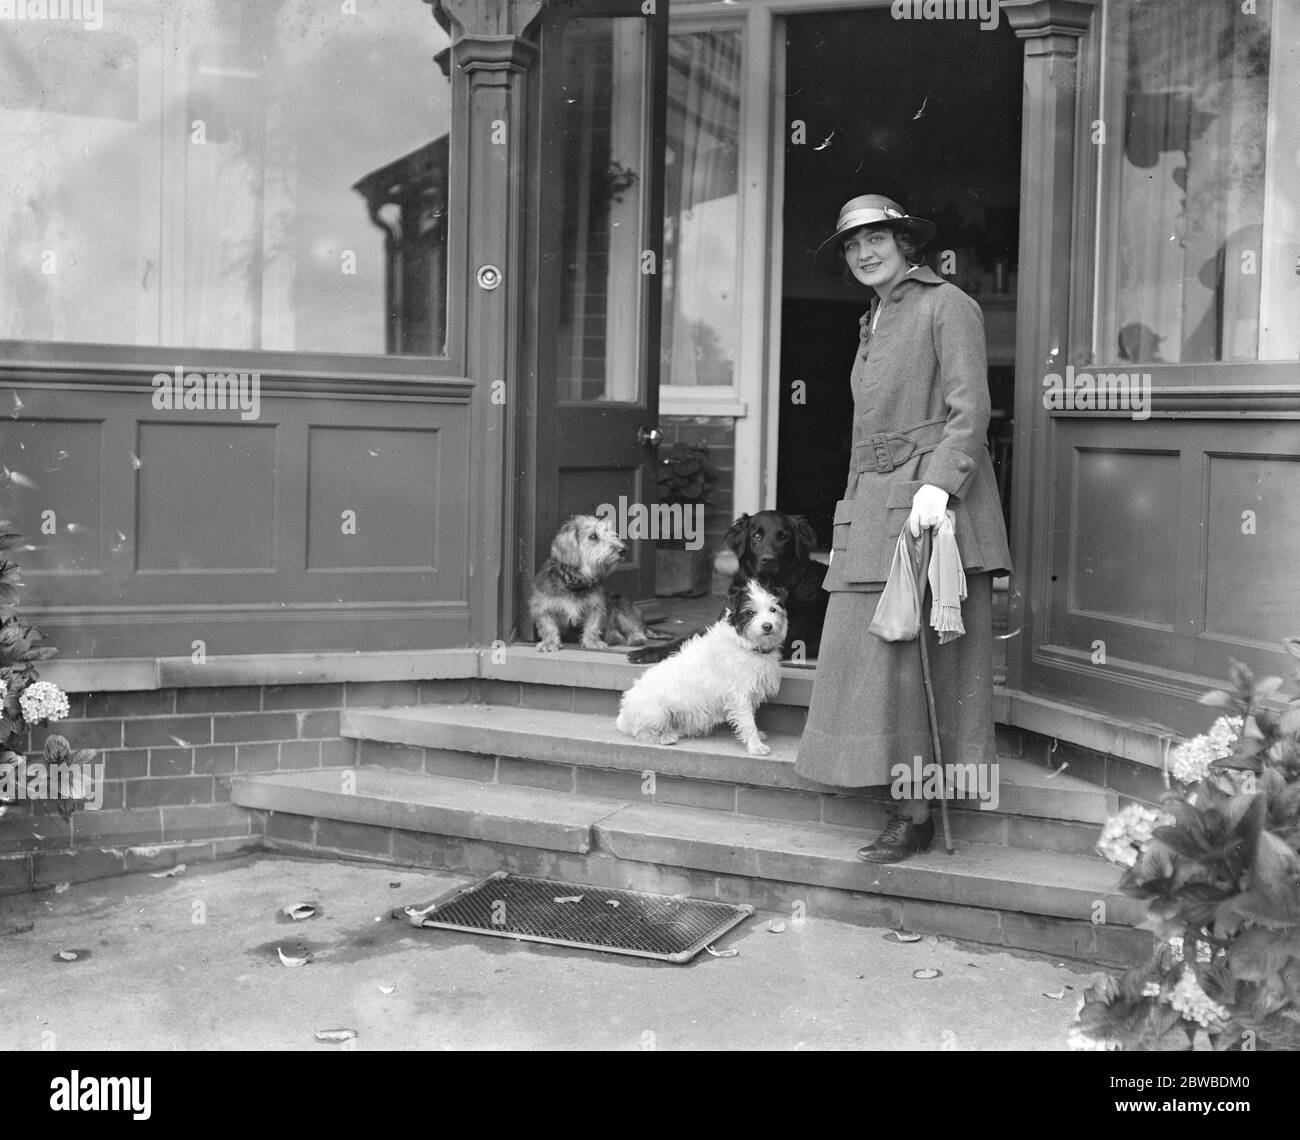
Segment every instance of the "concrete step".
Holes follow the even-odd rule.
[[[1049,852],[1030,852],[989,844],[965,843],[953,857],[944,853],[939,837],[929,852],[892,865],[871,865],[855,857],[865,839],[853,829],[733,816],[724,818],[702,809],[633,804],[596,822],[597,844],[620,859],[654,863],[675,863],[719,872],[1024,913],[1088,921],[1098,900],[1105,901],[1108,921],[1135,925],[1146,914],[1143,904],[1117,893],[1120,869],[1103,861]]]
[[[363,767],[358,770],[309,770],[238,776],[233,781],[232,804],[273,813],[266,822],[267,844],[283,849],[360,855],[397,864],[453,866],[478,872],[500,868],[577,881],[701,895],[769,906],[813,900],[816,911],[870,924],[896,925],[998,944],[1121,963],[1139,960],[1149,941],[1132,927],[1144,914],[1140,903],[1116,894],[1119,870],[1096,859],[965,842],[954,858],[938,849],[893,866],[872,866],[857,859],[854,852],[871,837],[846,827],[725,815],[708,809],[644,803]],[[1098,925],[1099,903],[1104,905],[1104,924]]]
[[[889,789],[832,789],[804,779],[793,771],[798,737],[774,732],[769,734],[770,757],[752,757],[726,731],[666,747],[633,740],[616,730],[611,717],[541,709],[466,704],[387,709],[348,709],[342,714],[341,734],[361,742],[361,762],[490,782],[518,783],[589,794],[610,794],[762,816],[866,828],[882,826]],[[999,759],[999,799],[996,810],[980,810],[970,801],[952,802],[954,834],[962,839],[1085,855],[1091,852],[1101,825],[1117,807],[1114,793],[1014,758]]]
[[[469,781],[369,768],[305,770],[234,778],[231,802],[242,807],[377,827],[501,842],[583,854],[591,848],[593,824],[626,805],[623,801],[543,792],[521,786],[476,784]]]

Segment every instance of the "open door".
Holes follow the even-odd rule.
[[[645,16],[640,0],[595,0],[546,12],[541,29],[540,157],[537,324],[538,408],[536,567],[545,559],[557,525],[574,513],[598,513],[606,504],[626,520],[637,505],[653,506],[657,455],[664,102],[667,32],[666,3],[657,15]],[[628,547],[624,564],[608,581],[609,588],[636,599],[653,597],[653,542],[622,529]]]

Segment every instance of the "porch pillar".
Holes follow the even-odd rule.
[[[1038,634],[1034,617],[1046,614],[1049,588],[1048,533],[1052,423],[1043,404],[1042,376],[1061,368],[1069,355],[1071,329],[1087,315],[1087,298],[1076,288],[1082,278],[1071,267],[1087,268],[1091,252],[1080,247],[1092,229],[1084,223],[1092,188],[1080,185],[1080,173],[1094,167],[1085,149],[1092,146],[1086,69],[1096,52],[1081,52],[1081,40],[1092,33],[1094,17],[1100,10],[1095,0],[1002,0],[1000,8],[1024,45],[1019,278],[1017,300],[1012,507],[1014,575],[1010,600],[1008,631],[1019,631],[1007,645],[1007,685],[1012,690],[1026,687]]]
[[[465,298],[463,343],[466,374],[476,382],[473,407],[471,485],[467,490],[471,507],[471,559],[469,588],[472,640],[478,645],[509,636],[514,610],[514,513],[511,509],[515,454],[512,442],[520,409],[525,270],[523,266],[529,73],[538,51],[526,34],[543,7],[542,0],[425,0],[452,34],[450,57],[454,115],[451,143],[452,210],[450,228],[465,244],[465,280],[449,282]]]

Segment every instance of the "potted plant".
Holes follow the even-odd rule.
[[[1152,961],[1117,978],[1107,976],[1085,995],[1070,1039],[1075,1048],[1146,1050],[1209,1048],[1217,1050],[1297,1049],[1300,1039],[1300,695],[1276,701],[1282,678],[1255,679],[1244,665],[1233,662],[1233,691],[1209,691],[1201,702],[1224,711],[1208,732],[1174,749],[1171,773],[1184,790],[1164,796],[1163,811],[1132,803],[1107,824],[1098,848],[1108,858],[1127,867],[1120,889],[1148,902],[1148,925],[1159,941]],[[1284,647],[1300,660],[1300,640],[1289,638]]]
[[[660,536],[656,549],[656,595],[698,597],[709,592],[712,574],[712,557],[703,544],[703,513],[720,473],[709,459],[707,445],[676,443],[661,455],[657,478],[660,504],[674,509],[671,516],[677,522],[689,519],[696,523],[700,549],[688,549],[686,535],[680,532]]]

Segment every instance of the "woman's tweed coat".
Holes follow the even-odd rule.
[[[850,379],[855,404],[850,467],[845,495],[835,509],[831,564],[824,584],[831,597],[809,715],[795,767],[806,778],[842,787],[890,784],[893,765],[919,756],[932,760],[916,642],[886,643],[867,631],[915,492],[926,482],[947,492],[971,597],[962,607],[968,633],[941,647],[928,627],[944,762],[982,763],[994,759],[989,585],[992,574],[1011,570],[1007,537],[986,438],[990,413],[985,336],[980,307],[965,293],[924,266],[915,268],[861,319],[861,341]],[[870,322],[881,309],[874,335]]]

